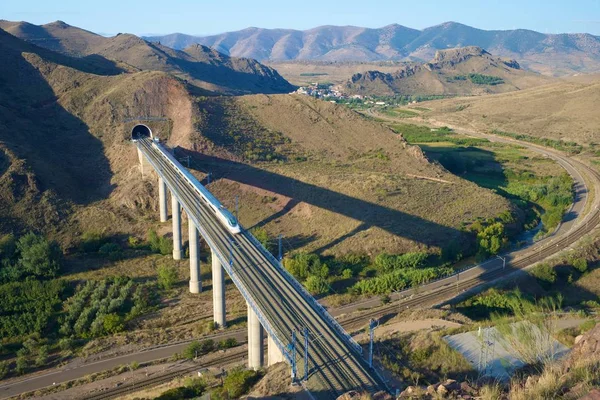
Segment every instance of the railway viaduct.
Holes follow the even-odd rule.
[[[132,139],[136,146],[143,173],[148,164],[158,176],[160,222],[168,222],[168,196],[170,192],[173,235],[173,259],[182,260],[182,210],[186,213],[188,222],[190,276],[189,289],[191,293],[198,293],[203,289],[200,278],[199,237],[206,241],[211,250],[213,305],[214,322],[220,327],[226,327],[225,274],[229,276],[246,301],[248,313],[248,368],[258,369],[265,365],[263,339],[266,330],[268,365],[283,361],[290,364],[292,379],[301,382],[316,398],[334,398],[352,389],[372,393],[385,389],[385,383],[376,371],[368,365],[362,354],[362,349],[335,320],[282,266],[253,236],[239,225],[239,234],[220,219],[217,208],[211,206],[211,199],[219,203],[198,180],[183,167],[153,134],[149,127],[139,124],[132,129]]]

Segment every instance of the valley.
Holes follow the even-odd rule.
[[[183,399],[187,398],[388,399],[396,398],[579,399],[600,387],[600,356],[588,348],[598,337],[600,241],[600,152],[597,147],[600,40],[592,34],[545,34],[524,30],[482,30],[451,21],[420,30],[393,24],[380,28],[321,26],[307,30],[254,28],[202,36],[175,33],[170,35],[98,34],[61,21],[43,23],[0,20],[0,304],[0,398],[138,398]],[[487,340],[501,344],[510,357],[526,361],[511,370],[510,382],[492,381],[492,364],[503,360],[485,348]],[[554,360],[540,342],[533,357],[523,349],[534,345],[518,326],[560,342],[568,356]],[[448,338],[468,332],[480,333],[485,331],[479,362]]]

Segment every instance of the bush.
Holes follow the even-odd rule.
[[[208,339],[201,342],[197,341],[191,342],[184,350],[182,354],[184,358],[193,359],[199,356],[209,353],[215,349],[215,345],[213,340]]]
[[[121,258],[122,256],[122,250],[120,246],[118,244],[114,243],[107,243],[103,245],[102,245],[99,250],[98,252],[99,254],[108,258],[113,261],[115,261]]]
[[[304,285],[309,292],[314,295],[326,294],[329,290],[329,286],[324,278],[319,276],[311,275],[305,280]]]
[[[158,267],[158,285],[162,288],[166,290],[171,289],[178,279],[178,276],[176,268],[171,266],[163,266]]]
[[[49,350],[47,345],[44,345],[39,347],[35,361],[35,365],[38,367],[44,366],[47,362],[48,360]]]
[[[582,258],[579,258],[571,260],[571,265],[577,270],[582,273],[585,273],[588,269],[588,264],[586,259]]]
[[[543,283],[549,285],[555,283],[557,278],[557,274],[555,269],[550,265],[546,263],[541,263],[536,266],[532,269],[530,273],[537,279]]]
[[[106,243],[107,239],[102,233],[94,231],[85,231],[81,237],[80,242],[80,250],[86,253],[93,253],[98,252],[102,245]]]
[[[256,371],[243,369],[242,367],[237,367],[230,371],[224,380],[223,387],[227,392],[230,398],[238,398],[249,391],[252,386],[257,382],[260,377],[259,373]]]
[[[10,366],[8,362],[4,361],[0,361],[0,380],[4,379],[7,376],[10,371]]]
[[[62,252],[57,243],[53,241],[49,241],[43,237],[30,232],[20,238],[17,244],[17,248],[20,254],[19,263],[25,273],[40,277],[51,278],[57,276],[61,268],[62,258]]]
[[[151,251],[164,255],[172,254],[173,248],[173,243],[171,239],[164,237],[159,237],[154,230],[149,230],[148,235],[148,242]]]
[[[273,252],[273,242],[266,229],[262,227],[256,227],[251,230],[252,235],[263,245],[263,247],[266,249],[270,252]]]
[[[162,394],[155,398],[155,400],[172,400],[189,399],[193,398],[197,396],[193,389],[185,387],[179,387],[170,389],[162,393]]]
[[[229,339],[225,339],[219,342],[218,347],[220,349],[226,349],[234,347],[236,347],[238,344],[237,340],[234,338],[227,338]]]
[[[124,330],[124,325],[122,317],[115,313],[107,314],[103,319],[103,328],[106,333],[111,334],[120,332]]]

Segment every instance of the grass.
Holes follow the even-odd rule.
[[[393,109],[388,109],[382,110],[382,113],[389,116],[393,117],[402,118],[411,118],[419,115],[419,113],[405,109],[397,108]]]
[[[420,145],[429,157],[439,162],[448,170],[483,187],[493,190],[512,201],[515,206],[523,210],[525,217],[522,225],[526,228],[533,228],[541,219],[544,223],[542,234],[552,231],[558,224],[567,207],[572,201],[572,180],[558,164],[518,146],[492,143],[484,139],[470,138],[456,134],[447,128],[430,129],[426,127],[406,124],[395,124],[390,127],[397,132],[402,134],[408,142]]]

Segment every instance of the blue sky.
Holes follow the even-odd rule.
[[[143,1],[121,0],[0,0],[0,19],[23,20],[37,24],[60,20],[95,32],[112,34],[123,32],[138,34],[181,32],[191,34],[210,34],[242,29],[251,26],[270,28],[283,28],[306,29],[325,24],[376,27],[394,23],[420,29],[448,21],[455,21],[483,29],[503,29],[526,28],[546,33],[585,32],[600,35],[600,0],[502,0],[481,1],[463,0],[444,1],[422,0],[414,1],[390,0],[341,0],[337,1],[313,0],[248,0],[244,1],[232,0],[147,0]]]

